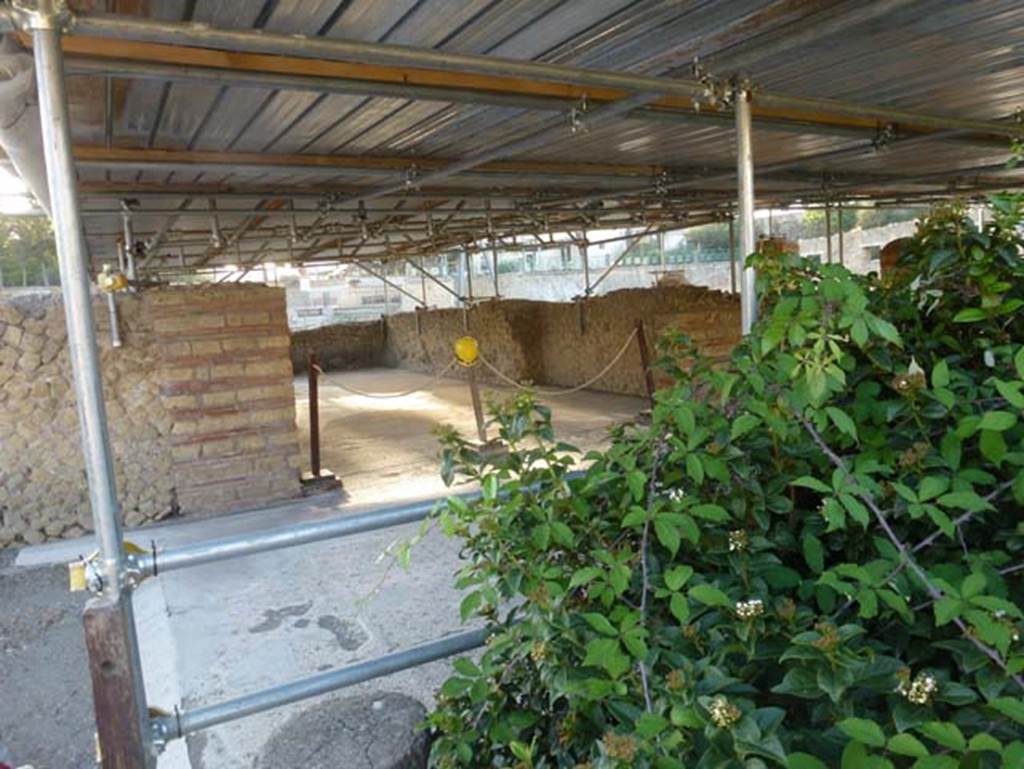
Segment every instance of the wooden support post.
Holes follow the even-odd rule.
[[[476,366],[468,367],[468,378],[478,437],[481,447],[487,443],[487,439],[484,416],[482,401],[480,394]]]
[[[83,613],[86,647],[92,683],[102,769],[149,769],[154,763],[148,748],[148,735],[142,734],[146,719],[146,703],[138,700],[142,682],[133,680],[134,672],[141,668],[130,663],[137,650],[132,641],[134,630],[129,594],[123,593],[117,598],[97,597],[88,602]]]
[[[309,352],[307,365],[308,377],[309,421],[311,471],[314,479],[319,478],[321,474],[318,386],[318,378],[321,371],[317,356],[314,352]]]
[[[654,407],[655,399],[655,386],[653,374],[651,367],[649,349],[645,331],[645,326],[642,319],[637,319],[635,323],[637,338],[637,342],[647,395],[652,408]]]

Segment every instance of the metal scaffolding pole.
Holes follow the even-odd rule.
[[[130,211],[126,203],[122,203],[123,209],[123,224],[125,261],[126,269],[126,275],[129,281],[136,281],[135,253],[135,242],[134,233]]]
[[[735,230],[735,216],[730,216],[728,224],[729,250],[730,291],[734,296],[737,292],[737,276],[736,253]]]
[[[750,92],[746,87],[736,91],[735,106],[737,154],[738,200],[737,213],[740,225],[740,257],[744,264],[741,274],[740,288],[741,298],[741,328],[744,335],[749,333],[757,317],[756,276],[753,268],[746,266],[746,258],[755,252],[754,209],[754,190]]]
[[[844,252],[844,236],[843,213],[843,208],[842,203],[837,204],[838,220],[838,256],[840,265],[845,265]]]
[[[155,723],[156,731],[164,741],[176,739],[213,726],[321,695],[363,682],[459,654],[471,651],[484,645],[490,632],[487,628],[464,632],[381,657],[361,662],[223,702],[194,709],[158,719]]]
[[[68,335],[68,343],[93,523],[100,552],[97,569],[103,592],[88,604],[83,617],[90,660],[99,738],[105,766],[121,769],[145,769],[153,764],[148,748],[148,718],[130,595],[123,587],[123,552],[120,505],[117,498],[113,460],[103,395],[88,269],[88,252],[81,219],[72,149],[60,27],[61,21],[56,6],[42,0],[34,11],[25,15],[26,25],[32,36],[45,160]]]
[[[828,264],[833,263],[832,235],[831,218],[831,211],[830,204],[826,203],[824,210],[825,220],[826,259]]]

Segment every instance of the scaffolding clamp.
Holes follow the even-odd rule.
[[[11,0],[10,7],[14,19],[22,31],[55,29],[65,33],[72,25],[74,18],[66,0]]]
[[[69,576],[69,591],[74,592],[88,591],[96,595],[103,593],[105,586],[105,578],[103,573],[99,551],[95,551],[68,564]],[[123,544],[124,553],[120,572],[118,576],[121,586],[128,589],[133,589],[139,586],[149,574],[145,568],[142,557],[151,553],[132,542],[126,540]],[[155,566],[155,544],[152,553]]]

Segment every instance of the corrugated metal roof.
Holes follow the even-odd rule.
[[[481,211],[485,197],[507,212],[543,198],[585,196],[616,198],[615,190],[648,188],[622,204],[650,207],[654,215],[693,210],[697,216],[728,203],[729,179],[683,185],[686,194],[657,195],[658,186],[730,168],[735,159],[731,124],[695,125],[680,119],[622,119],[603,127],[571,132],[568,109],[558,112],[429,100],[122,78],[112,81],[112,125],[105,127],[104,78],[76,75],[71,81],[74,141],[82,145],[102,145],[109,129],[112,147],[224,152],[228,166],[200,167],[185,163],[83,164],[81,171],[87,210],[115,210],[113,195],[139,198],[135,227],[143,238],[165,229],[167,214],[145,215],[145,209],[176,210],[191,196],[190,210],[177,217],[161,249],[209,227],[208,197],[216,197],[226,232],[251,218],[224,212],[304,193],[300,207],[330,206],[331,191],[350,202],[382,182],[381,175],[329,169],[276,170],[248,163],[231,166],[231,153],[405,157],[411,166],[429,159],[458,160],[550,125],[555,136],[543,146],[509,159],[537,162],[652,166],[650,179],[581,173],[459,174],[407,199],[406,210],[466,202],[466,209]],[[137,3],[114,2],[114,12],[176,21],[201,21],[213,26],[372,41],[656,75],[685,71],[686,62],[699,55],[716,76],[734,75],[730,62],[741,61],[756,87],[798,96],[829,98],[962,117],[1003,119],[1024,105],[1024,5],[1018,0],[923,0],[820,39],[807,39],[816,26],[865,6],[858,0],[462,0],[153,0],[140,12]],[[760,167],[805,158],[785,175],[757,177],[758,193],[779,199],[859,193],[876,196],[944,188],[948,179],[929,179],[927,187],[895,178],[984,170],[985,184],[1016,181],[1018,175],[991,168],[1006,159],[1005,149],[996,142],[947,141],[867,151],[876,132],[868,125],[856,136],[755,125],[755,161]],[[111,253],[120,218],[115,214],[87,218],[93,254]],[[358,216],[326,212],[297,214],[300,229],[325,221],[343,224],[346,243],[360,241]],[[529,228],[528,218],[493,215],[498,234]],[[478,212],[453,217],[479,236],[487,234],[487,216]],[[288,221],[279,218],[256,224],[252,237],[279,234]],[[184,250],[198,264],[222,258],[200,245]],[[815,156],[860,145],[866,152],[827,159]],[[405,196],[398,194],[373,203],[371,211],[390,209]],[[418,233],[422,251],[448,241]],[[406,215],[426,229],[426,215]],[[378,243],[363,253],[384,253]],[[786,34],[801,42],[787,48]],[[267,252],[280,259],[281,246]]]

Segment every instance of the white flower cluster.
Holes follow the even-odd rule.
[[[742,529],[736,529],[729,532],[728,539],[728,548],[730,552],[741,552],[747,550],[749,543],[749,538],[747,532]]]
[[[912,680],[908,679],[901,682],[897,688],[898,693],[914,705],[927,705],[938,691],[939,687],[938,681],[933,675],[926,673],[921,673]]]
[[[668,493],[668,497],[673,503],[677,503],[681,502],[686,495],[682,489],[678,488],[672,488]]]
[[[730,728],[742,718],[742,713],[736,706],[731,703],[723,696],[717,696],[712,701],[708,709],[712,722],[719,728]]]
[[[735,606],[735,613],[741,619],[747,621],[752,620],[764,614],[765,608],[762,600],[758,599],[749,599],[751,600],[737,602]]]

